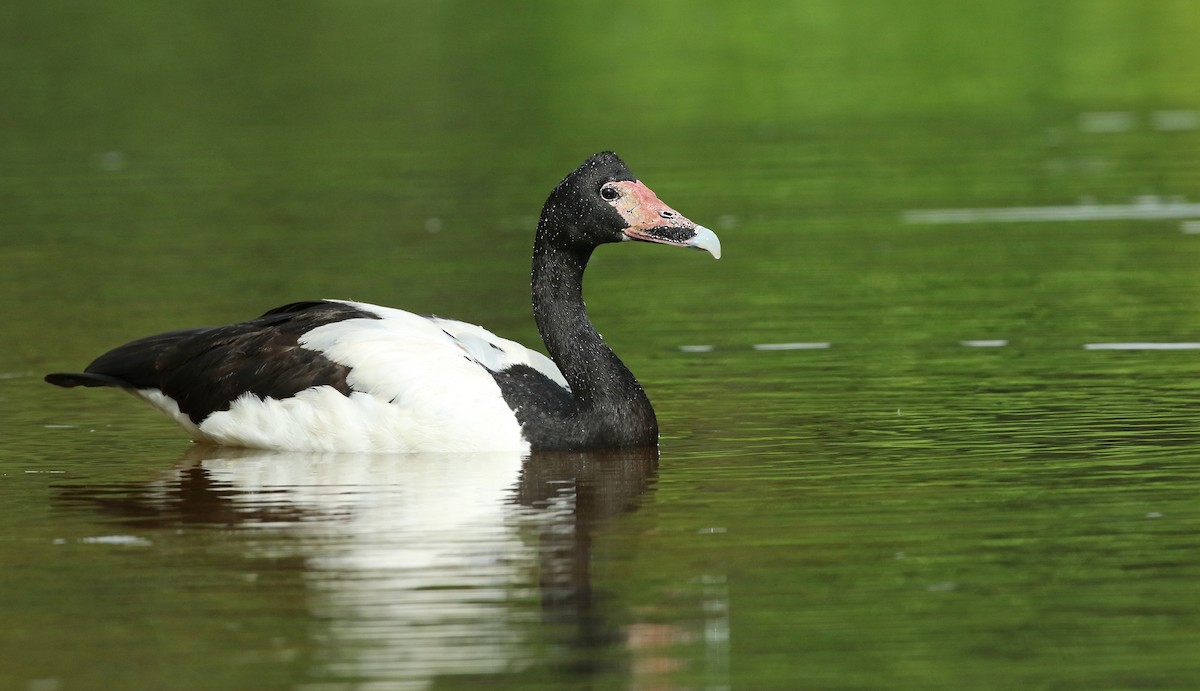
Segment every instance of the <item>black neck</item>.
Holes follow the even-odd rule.
[[[582,294],[584,272],[591,254],[591,248],[560,248],[550,242],[544,228],[539,228],[534,250],[532,277],[532,298],[536,323],[546,347],[572,389],[576,409],[563,422],[583,445],[641,446],[657,444],[657,425],[651,405],[642,388],[629,370],[607,345],[592,324],[587,314]]]

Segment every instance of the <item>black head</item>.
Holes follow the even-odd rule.
[[[720,257],[719,241],[711,231],[695,224],[660,201],[652,191],[638,180],[614,152],[602,152],[592,156],[553,189],[543,208],[538,230],[539,240],[557,247],[586,253],[600,244],[632,240],[704,249]]]

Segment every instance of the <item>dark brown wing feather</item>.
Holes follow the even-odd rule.
[[[180,410],[198,424],[212,412],[227,409],[240,396],[249,392],[259,397],[286,398],[313,386],[328,385],[349,396],[350,390],[346,380],[349,368],[329,360],[323,354],[299,347],[298,341],[305,333],[323,325],[356,318],[378,319],[377,315],[338,302],[314,301],[288,304],[270,311],[256,319],[231,325],[180,330],[142,338],[109,351],[92,362],[83,373],[56,373],[45,376],[47,382],[60,386],[111,386],[134,389],[157,389],[178,403]]]

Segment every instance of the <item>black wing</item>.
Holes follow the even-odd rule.
[[[350,368],[331,361],[320,353],[299,347],[298,341],[305,333],[324,325],[354,318],[378,319],[378,315],[338,302],[312,301],[289,304],[269,311],[253,320],[225,326],[179,330],[139,339],[109,351],[92,362],[83,373],[55,373],[45,376],[47,382],[60,386],[112,386],[135,389],[157,389],[178,403],[180,410],[198,424],[212,412],[228,409],[232,402],[245,393],[281,399],[313,386],[328,385],[349,396],[350,391],[346,378]]]

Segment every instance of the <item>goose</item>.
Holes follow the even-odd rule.
[[[101,355],[81,372],[48,373],[44,380],[60,387],[116,387],[131,393],[176,421],[196,443],[282,451],[339,452],[468,452],[619,449],[657,445],[657,418],[643,387],[602,338],[588,317],[583,298],[583,276],[593,251],[604,243],[637,241],[704,250],[720,258],[719,237],[666,205],[612,151],[592,155],[552,190],[540,214],[533,247],[531,289],[535,322],[549,357],[472,324],[365,303],[332,299],[296,302],[270,310],[258,318],[229,325],[178,330],[138,339]]]

